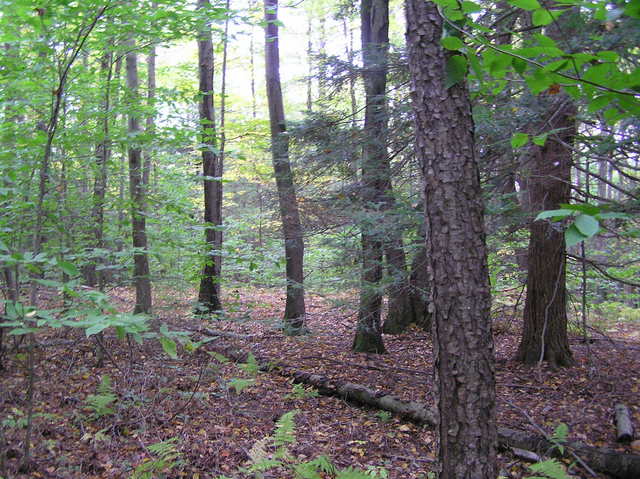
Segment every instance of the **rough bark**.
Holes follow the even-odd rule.
[[[216,246],[221,243],[219,239],[222,221],[221,194],[222,183],[219,177],[220,169],[215,128],[215,118],[213,97],[214,91],[214,55],[211,26],[207,23],[199,34],[198,42],[200,103],[199,107],[201,133],[204,194],[204,208],[205,236],[206,247],[204,264],[200,284],[198,301],[202,312],[207,313],[212,313],[222,308],[220,298],[220,262],[215,259]],[[210,7],[210,0],[198,0],[198,9],[206,9]]]
[[[567,334],[566,289],[565,271],[566,267],[564,234],[562,228],[548,220],[531,222],[528,255],[527,294],[524,312],[524,323],[521,341],[516,356],[517,360],[530,364],[545,360],[556,366],[567,366],[573,363]],[[540,128],[557,130],[547,140],[544,146],[531,146],[529,161],[530,172],[527,178],[527,197],[532,213],[559,208],[559,203],[569,203],[570,197],[572,159],[570,150],[564,145],[571,144],[576,133],[575,107],[568,96],[561,94],[543,98],[546,113]]]
[[[427,272],[430,287],[430,303],[434,310],[433,325],[438,416],[438,452],[441,478],[493,479],[497,476],[496,457],[496,438],[495,387],[490,308],[491,302],[484,229],[482,195],[480,187],[478,166],[474,156],[474,129],[468,92],[463,82],[446,87],[446,61],[453,53],[445,53],[440,44],[443,22],[434,3],[421,0],[406,0],[407,39],[414,117],[416,129],[416,154],[423,167],[425,200]]]
[[[287,132],[279,69],[279,45],[277,16],[278,0],[265,0],[265,49],[266,83],[270,122],[272,159],[278,194],[279,205],[285,244],[286,276],[286,303],[284,315],[285,331],[294,335],[304,332],[305,311],[303,263],[304,255],[304,244],[293,175],[289,159],[289,140]]]
[[[147,250],[146,218],[145,213],[146,206],[145,189],[143,182],[143,167],[141,146],[137,143],[142,130],[140,123],[139,112],[134,109],[139,105],[138,90],[139,84],[137,55],[133,38],[127,41],[129,52],[126,56],[126,72],[127,86],[133,108],[128,112],[128,132],[130,139],[130,143],[128,147],[129,180],[131,203],[132,231],[132,237],[134,252],[134,269],[133,278],[136,290],[136,304],[133,313],[151,313],[152,299],[149,265]]]

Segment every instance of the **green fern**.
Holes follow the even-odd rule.
[[[181,454],[178,450],[176,444],[178,438],[174,437],[167,440],[148,446],[147,450],[157,458],[144,462],[137,466],[130,478],[131,479],[155,479],[160,477],[182,463],[181,459]]]
[[[283,446],[288,444],[292,444],[296,442],[296,434],[294,417],[300,411],[296,409],[288,412],[282,415],[275,424],[274,441],[275,446],[278,447]]]
[[[115,414],[115,410],[110,406],[118,400],[112,389],[110,376],[106,375],[103,375],[100,383],[97,388],[97,394],[93,394],[88,396],[85,401],[86,407],[92,410],[92,418],[98,419],[110,415]]]
[[[230,389],[233,388],[237,394],[239,394],[244,390],[251,386],[256,382],[252,379],[236,378],[230,379],[227,384]]]
[[[250,352],[247,357],[246,363],[242,363],[237,366],[251,376],[255,377],[259,371],[259,365],[254,355]]]
[[[543,475],[541,476],[530,476],[525,479],[571,479],[571,476],[568,475],[564,466],[555,459],[549,459],[529,466],[530,471]]]

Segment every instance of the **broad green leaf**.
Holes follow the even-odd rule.
[[[534,11],[532,15],[532,21],[535,26],[544,26],[549,24],[554,21],[554,16],[547,9],[541,8]]]
[[[537,95],[546,90],[554,83],[554,79],[549,75],[544,73],[539,70],[535,70],[533,74],[525,76],[525,80],[530,89],[533,95]]]
[[[576,204],[567,204],[561,203],[559,206],[564,209],[575,211],[589,215],[594,216],[601,212],[601,208],[597,206],[586,203]]]
[[[449,36],[441,39],[441,43],[443,47],[449,50],[459,50],[463,48],[464,44],[460,38],[453,36]]]
[[[72,263],[65,261],[58,260],[57,263],[58,267],[65,273],[70,276],[74,277],[79,275],[80,274],[76,266]]]
[[[508,0],[509,3],[515,6],[528,11],[535,10],[541,8],[541,7],[540,3],[536,0]]]
[[[472,1],[466,0],[462,2],[461,7],[463,12],[466,13],[472,13],[477,12],[482,10],[482,6]]]
[[[583,214],[579,214],[575,219],[575,223],[576,227],[584,236],[591,237],[598,233],[600,227],[599,222],[592,216]]]
[[[562,219],[567,217],[573,215],[574,211],[567,209],[558,209],[552,210],[543,211],[536,216],[535,221],[550,218],[558,219]]]
[[[514,133],[511,139],[511,146],[514,148],[519,148],[527,144],[529,140],[529,135],[525,133],[517,132],[518,133]]]
[[[532,138],[532,142],[536,145],[540,146],[544,146],[546,142],[548,136],[548,132],[544,134],[535,136]]]
[[[575,224],[571,224],[565,231],[565,238],[566,246],[569,247],[573,246],[589,238],[583,234],[576,228]]]
[[[634,1],[629,1],[626,6],[624,10],[625,15],[629,16],[633,18],[640,19],[640,2]]]
[[[453,55],[448,59],[446,67],[446,76],[445,87],[449,88],[456,84],[463,82],[467,71],[467,61],[465,57],[461,55]]]
[[[173,359],[177,359],[177,349],[176,342],[172,339],[165,336],[159,336],[159,340],[165,353]]]
[[[108,327],[108,324],[102,322],[100,323],[96,323],[89,327],[85,330],[86,337],[90,337],[91,336],[99,333],[104,330]]]

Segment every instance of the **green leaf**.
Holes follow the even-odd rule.
[[[165,353],[173,359],[178,359],[177,353],[177,349],[176,342],[172,339],[165,336],[160,336],[159,340]]]
[[[57,263],[58,267],[65,273],[70,276],[74,277],[79,275],[80,274],[78,270],[74,264],[69,262],[58,260]]]
[[[588,238],[581,233],[573,223],[565,231],[565,241],[567,247],[573,246],[583,241]]]
[[[540,3],[536,0],[508,0],[509,3],[515,6],[528,11],[539,9],[541,7]]]
[[[461,4],[462,11],[465,13],[472,13],[477,12],[482,10],[482,6],[472,1],[464,0]]]
[[[575,219],[574,223],[576,227],[580,232],[582,234],[587,237],[591,237],[598,233],[600,226],[598,221],[592,216],[583,214],[579,214]]]
[[[534,472],[543,474],[548,477],[552,479],[569,479],[569,478],[563,465],[554,459],[549,459],[529,466],[529,469]]]
[[[534,221],[550,218],[557,219],[563,219],[569,216],[573,215],[574,211],[569,209],[558,209],[552,210],[543,211],[537,215]]]
[[[511,146],[514,148],[519,148],[527,144],[529,140],[529,135],[525,133],[517,132],[518,133],[514,133],[511,139]]]
[[[554,21],[554,16],[547,9],[541,8],[534,11],[532,15],[532,21],[535,26],[544,26],[549,24]]]
[[[465,57],[461,55],[453,55],[448,59],[446,67],[446,76],[445,87],[450,88],[456,84],[463,82],[467,71],[467,61]]]
[[[449,36],[441,39],[441,43],[443,47],[449,50],[460,50],[465,46],[461,39],[457,37],[453,36]]]
[[[105,322],[101,322],[92,325],[85,330],[86,337],[91,337],[89,336],[97,334],[99,333],[108,327],[108,324],[104,323]]]
[[[532,138],[532,142],[536,145],[540,146],[544,146],[546,142],[548,136],[548,132],[544,134],[535,136]]]
[[[533,95],[537,95],[546,90],[554,83],[554,81],[550,74],[546,74],[540,70],[535,70],[533,74],[525,77],[526,82]]]

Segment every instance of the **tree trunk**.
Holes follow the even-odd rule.
[[[284,318],[286,333],[294,335],[304,333],[305,309],[303,275],[304,244],[292,171],[289,159],[289,139],[287,133],[279,69],[279,45],[277,12],[278,0],[265,0],[265,49],[266,83],[271,131],[271,149],[285,243],[286,273],[287,286],[286,291],[286,304]]]
[[[382,262],[385,230],[379,224],[382,219],[380,210],[389,181],[388,160],[386,148],[387,133],[386,88],[389,16],[388,0],[361,0],[361,15],[363,71],[366,98],[362,166],[362,183],[361,196],[365,214],[361,226],[362,264],[360,301],[357,328],[353,344],[353,350],[359,352],[382,353],[386,352],[382,339],[380,322],[382,305],[382,294],[380,287],[383,270]]]
[[[407,41],[416,133],[416,154],[423,167],[425,189],[427,274],[431,288],[430,301],[434,311],[433,326],[438,415],[440,478],[494,479],[497,475],[496,458],[497,434],[496,430],[495,387],[490,308],[491,302],[483,217],[483,207],[478,168],[474,155],[474,129],[468,92],[464,82],[445,87],[446,64],[452,53],[445,53],[440,44],[443,21],[434,3],[421,0],[406,0]]]
[[[107,182],[108,163],[111,153],[111,145],[109,135],[109,119],[111,84],[113,72],[113,53],[109,52],[104,54],[101,60],[101,70],[105,78],[105,89],[103,99],[103,117],[100,123],[101,130],[100,134],[101,139],[96,148],[95,174],[93,194],[93,202],[91,214],[95,245],[95,249],[102,249],[104,245],[104,210]],[[85,280],[88,286],[94,286],[99,285],[101,291],[104,287],[104,275],[102,271],[97,271],[97,259],[98,255],[94,254],[92,259],[85,271]]]
[[[220,171],[215,126],[214,104],[213,100],[214,90],[214,54],[211,27],[208,22],[203,28],[198,39],[200,106],[201,135],[204,184],[204,213],[206,249],[204,266],[201,279],[198,299],[202,313],[212,313],[222,309],[220,298],[220,271],[215,257],[222,220],[221,195],[217,192],[223,187],[219,177]],[[210,0],[198,0],[198,9],[210,9]]]
[[[566,267],[564,234],[561,227],[547,220],[533,221],[530,226],[530,238],[528,254],[527,294],[525,303],[523,332],[516,359],[531,364],[545,360],[556,366],[565,366],[573,363],[567,335],[566,295],[565,272]],[[572,160],[570,151],[564,144],[571,144],[576,133],[575,107],[568,96],[561,94],[541,98],[545,103],[546,114],[539,126],[543,128],[556,130],[555,134],[549,136],[544,146],[533,145],[530,150],[530,174],[528,178],[527,190],[532,213],[559,208],[559,204],[570,202],[571,172]]]
[[[128,52],[126,56],[126,66],[127,86],[131,100],[132,107],[128,115],[128,132],[130,139],[130,143],[128,147],[129,175],[129,181],[131,202],[132,234],[134,253],[134,271],[133,278],[136,289],[136,304],[133,313],[151,313],[152,298],[147,247],[146,222],[145,213],[146,206],[145,201],[145,189],[143,181],[143,171],[142,152],[139,143],[139,137],[142,131],[139,118],[140,112],[135,110],[139,107],[138,88],[139,84],[137,55],[133,39],[128,39]]]

